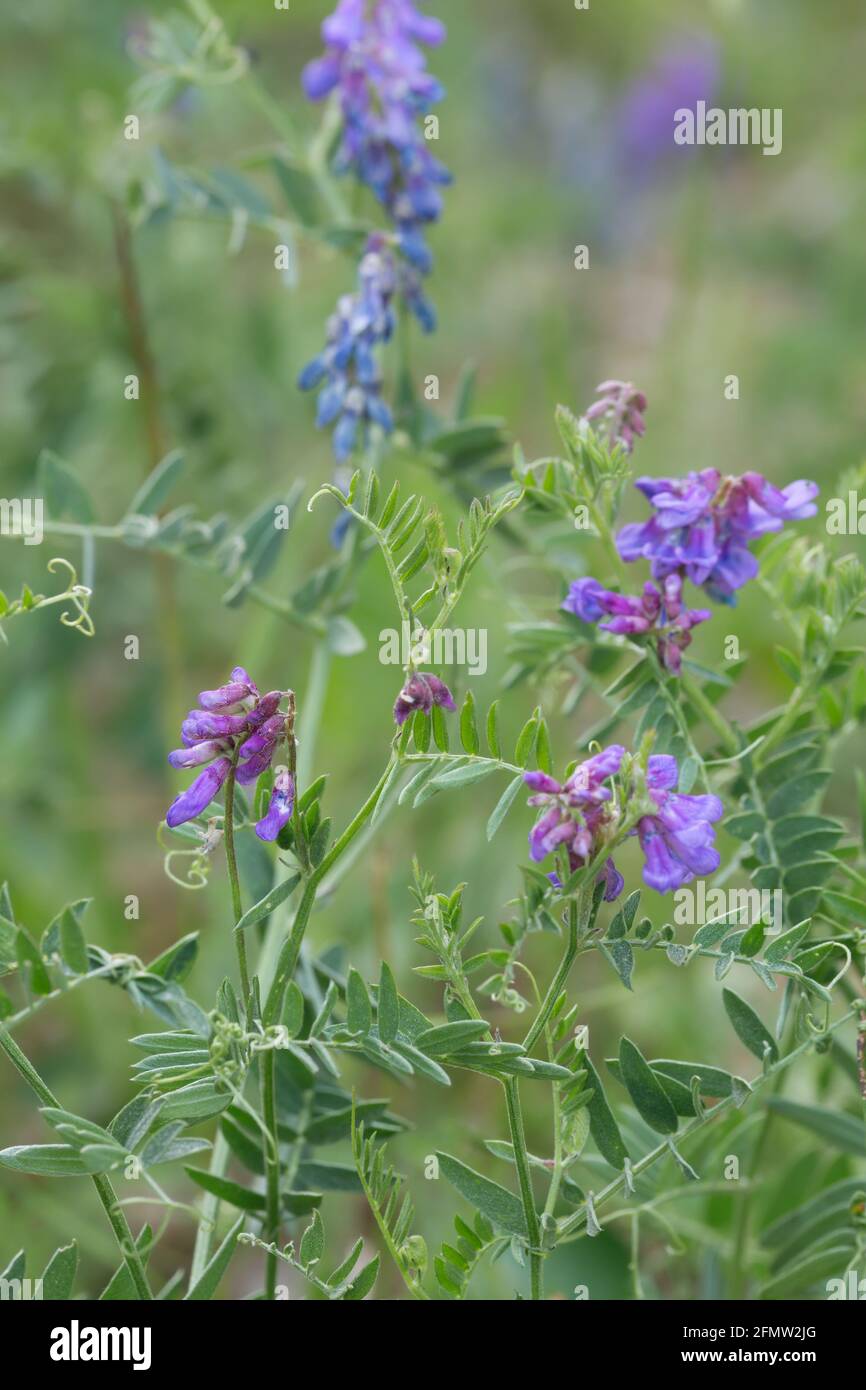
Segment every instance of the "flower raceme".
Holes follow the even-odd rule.
[[[644,557],[651,562],[653,579],[664,579],[675,572],[685,576],[720,602],[732,603],[734,593],[758,573],[758,563],[748,547],[759,535],[780,530],[786,522],[816,515],[817,484],[802,479],[778,490],[758,473],[724,477],[712,467],[677,479],[639,478],[636,483],[656,511],[648,522],[623,526],[616,540],[621,557],[629,563]]]
[[[303,86],[309,99],[319,101],[336,90],[344,122],[337,164],[370,188],[395,225],[398,247],[410,264],[425,274],[432,264],[423,236],[423,224],[437,220],[441,212],[440,186],[451,182],[450,174],[431,153],[418,120],[444,95],[440,84],[426,69],[426,58],[419,44],[437,46],[444,41],[446,30],[439,20],[420,12],[412,0],[341,0],[333,14],[323,22],[322,35],[326,45],[325,55],[309,64],[303,74]]]
[[[423,278],[433,266],[424,228],[441,214],[441,186],[450,182],[450,174],[432,154],[419,121],[442,96],[441,85],[426,70],[426,59],[419,44],[441,44],[446,32],[439,20],[422,14],[411,0],[342,0],[321,28],[327,52],[305,68],[303,82],[306,95],[315,102],[337,92],[343,123],[337,166],[371,189],[391,221],[388,231],[375,231],[366,243],[355,294],[343,296],[329,322],[325,349],[300,372],[301,390],[323,386],[318,403],[317,426],[334,424],[333,447],[338,462],[344,463],[357,444],[367,445],[370,424],[378,425],[387,435],[394,429],[391,414],[381,397],[381,374],[375,351],[391,338],[394,325],[393,298],[399,297],[427,333],[436,327],[435,313],[423,291]]]
[[[244,786],[253,783],[270,768],[277,750],[287,737],[286,717],[279,707],[285,692],[272,691],[262,695],[244,668],[234,667],[227,685],[199,694],[199,707],[189,712],[181,727],[182,747],[169,754],[168,759],[173,768],[184,769],[206,765],[188,788],[175,799],[166,815],[166,822],[171,829],[194,819],[217,797],[234,764],[236,781]],[[273,841],[291,817],[294,803],[294,781],[288,769],[280,769],[275,778],[267,812],[255,826],[256,834],[263,840]]]
[[[675,674],[680,672],[683,651],[692,641],[691,629],[712,617],[710,609],[687,609],[682,602],[682,578],[676,572],[665,579],[660,589],[648,580],[640,597],[620,594],[606,589],[594,578],[588,577],[572,582],[569,593],[561,607],[589,623],[598,623],[600,629],[616,634],[636,637],[653,636],[662,666]],[[607,613],[608,621],[599,622]]]
[[[677,793],[678,769],[674,756],[657,754],[648,758],[644,791],[635,805],[634,793],[616,800],[608,781],[619,773],[626,753],[621,745],[613,745],[580,764],[562,784],[543,771],[527,772],[523,779],[534,793],[527,804],[545,809],[528,837],[532,861],[540,862],[564,846],[572,873],[598,858],[607,845],[613,847],[627,836],[637,834],[645,859],[643,881],[661,893],[669,893],[696,878],[716,871],[721,860],[715,847],[713,823],[723,816],[722,802],[715,796]],[[605,857],[601,874],[605,882],[605,900],[612,901],[625,885],[610,856]],[[557,875],[551,874],[555,886],[562,886]]]

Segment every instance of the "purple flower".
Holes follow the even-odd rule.
[[[800,480],[778,490],[756,472],[722,478],[716,469],[707,469],[680,479],[639,478],[636,484],[656,511],[648,522],[624,526],[617,537],[618,550],[627,563],[643,557],[651,561],[653,578],[663,579],[676,572],[705,588],[712,598],[731,604],[735,592],[758,573],[758,562],[748,548],[750,542],[765,533],[780,530],[786,522],[806,518],[816,514],[817,484]]]
[[[712,873],[719,867],[720,857],[715,847],[713,825],[723,814],[722,802],[714,795],[688,795],[675,793],[678,776],[677,760],[668,754],[649,757],[647,784],[649,793],[657,808],[657,813],[642,816],[636,830],[645,858],[643,877],[646,884],[661,893],[673,891],[697,877]]]
[[[208,764],[189,787],[174,800],[166,815],[166,824],[174,828],[201,815],[219,793],[234,763],[236,782],[249,785],[270,768],[277,750],[286,737],[286,719],[278,710],[284,692],[272,691],[260,696],[258,688],[242,667],[235,667],[227,685],[200,694],[201,708],[190,711],[182,725],[182,747],[170,753],[168,759],[173,767],[183,769]],[[262,839],[274,839],[293,811],[294,787],[289,773],[280,771],[275,781],[268,812],[255,828]]]
[[[267,813],[256,825],[255,830],[259,838],[266,841],[274,841],[284,826],[288,823],[293,813],[295,792],[293,777],[287,769],[282,769],[276,776],[271,794]]]
[[[675,114],[679,108],[693,108],[701,98],[711,106],[719,84],[720,72],[718,48],[714,40],[707,35],[701,34],[694,37],[680,38],[657,54],[626,91],[619,113],[619,145],[624,155],[630,183],[643,183],[656,172],[659,164],[692,155],[697,147],[677,145],[674,140]]]
[[[544,811],[529,835],[530,856],[534,862],[541,862],[561,846],[566,847],[571,871],[576,871],[594,858],[605,839],[612,820],[608,804],[612,798],[612,791],[605,783],[619,771],[625,748],[613,745],[579,765],[563,784],[542,771],[525,772],[523,781],[536,793],[527,801],[530,806],[543,807]],[[601,876],[605,882],[605,900],[612,901],[622,891],[623,879],[609,857],[604,863]],[[549,875],[555,886],[562,887],[556,873]]]
[[[400,692],[394,706],[394,718],[397,725],[402,725],[411,715],[420,710],[426,715],[430,714],[434,705],[453,711],[457,709],[450,691],[443,681],[431,673],[416,672],[410,676]]]
[[[629,382],[606,380],[595,389],[599,399],[588,408],[583,417],[590,422],[598,420],[602,422],[606,430],[610,447],[622,446],[629,454],[633,448],[635,436],[642,436],[645,432],[645,423],[643,417],[647,404],[646,396]]]
[[[677,572],[665,578],[661,591],[648,580],[640,597],[619,594],[605,589],[597,580],[589,577],[574,581],[561,608],[589,623],[599,623],[600,629],[617,634],[637,637],[652,634],[661,663],[676,675],[681,670],[682,652],[692,641],[691,628],[712,617],[710,610],[684,608],[682,600],[682,578]],[[605,614],[610,615],[608,621],[598,622]]]

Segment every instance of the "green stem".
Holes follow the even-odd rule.
[[[189,1281],[190,1289],[198,1282],[209,1260],[212,1235],[218,1219],[220,1204],[220,1200],[213,1192],[208,1192],[203,1195],[200,1208]],[[212,1176],[220,1177],[224,1175],[229,1156],[229,1147],[220,1127],[218,1126],[212,1148],[208,1170]]]
[[[687,671],[683,670],[680,676],[681,688],[718,735],[722,743],[731,754],[738,754],[741,746],[734,729]]]
[[[572,901],[569,905],[568,939],[566,949],[536,1017],[524,1040],[524,1046],[528,1055],[544,1031],[556,1002],[564,986],[578,949],[578,934],[579,914],[577,904]]]
[[[276,1065],[274,1049],[269,1049],[260,1054],[260,1088],[262,1117],[268,1132],[269,1140],[265,1145],[266,1203],[266,1213],[263,1235],[268,1244],[277,1242],[279,1235],[280,1203],[280,1163],[277,1133],[275,1070]],[[276,1297],[277,1256],[269,1250],[266,1265],[265,1299],[273,1301]]]
[[[542,1259],[540,1248],[540,1229],[531,1180],[519,1094],[517,1078],[513,1076],[503,1083],[505,1094],[509,1126],[517,1170],[528,1238],[530,1266],[530,1296],[535,1302],[543,1297],[543,1282]]]
[[[392,770],[393,754],[384,772],[367,800],[330,850],[323,858],[308,879],[296,913],[291,932],[280,953],[263,1012],[263,1022],[267,1027],[279,1022],[285,991],[295,971],[309,920],[320,883],[330,869],[353,841],[373,813]]]
[[[236,772],[240,743],[234,753],[230,770],[226,781],[225,798],[224,837],[226,858],[231,890],[235,926],[233,932],[238,963],[243,1005],[245,1008],[250,992],[250,985],[247,962],[246,944],[244,932],[237,928],[243,914],[241,893],[234,840],[234,796]]]
[[[107,1216],[124,1262],[132,1280],[138,1300],[151,1302],[152,1296],[142,1260],[126,1218],[118,1203],[112,1184],[106,1174],[94,1174],[91,1179]],[[20,1074],[44,1105],[56,1109],[63,1107],[18,1045],[11,1037],[4,1027],[0,1024],[0,1045]]]

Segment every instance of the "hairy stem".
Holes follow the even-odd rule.
[[[530,1296],[535,1302],[543,1297],[543,1282],[542,1259],[540,1248],[540,1229],[531,1180],[517,1077],[512,1077],[503,1082],[509,1125],[528,1236],[530,1267]]]

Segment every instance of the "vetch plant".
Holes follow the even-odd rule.
[[[0,1167],[38,1182],[93,1183],[117,1247],[117,1266],[102,1297],[212,1299],[231,1290],[275,1302],[288,1280],[292,1298],[461,1300],[491,1286],[506,1298],[561,1292],[557,1269],[580,1273],[603,1229],[625,1246],[632,1297],[694,1296],[708,1269],[724,1297],[822,1297],[826,1281],[864,1273],[866,796],[859,778],[856,818],[834,813],[850,781],[845,750],[866,722],[866,668],[855,630],[866,614],[866,571],[809,534],[817,486],[702,468],[636,482],[652,518],[620,524],[648,401],[632,383],[606,380],[584,416],[557,409],[562,455],[505,460],[503,424],[473,415],[468,377],[448,419],[420,405],[405,355],[393,389],[382,366],[403,309],[433,326],[420,279],[431,269],[425,229],[438,218],[445,171],[426,146],[421,120],[442,95],[422,51],[445,40],[443,25],[409,0],[342,0],[322,28],[326,50],[304,72],[305,93],[328,108],[304,155],[281,170],[297,201],[291,235],[348,246],[359,278],[327,327],[327,346],[302,373],[344,472],[310,492],[300,481],[238,520],[168,503],[184,461],[168,453],[116,521],[100,523],[68,465],[62,465],[44,528],[88,557],[110,542],[198,575],[221,596],[232,657],[260,670],[245,618],[253,605],[282,620],[291,639],[270,647],[278,688],[263,692],[240,663],[185,715],[168,763],[186,778],[157,832],[171,883],[223,894],[206,931],[233,942],[237,963],[213,990],[197,971],[198,932],[189,932],[150,960],[102,949],[86,935],[87,900],[73,900],[40,928],[15,909],[15,885],[0,890],[0,1049],[36,1097],[47,1142],[2,1142]],[[94,1087],[93,1115],[67,1110],[26,1053],[30,1020],[69,994],[108,985],[128,1004],[134,1061],[129,1096],[113,1116]],[[316,920],[344,880],[361,875],[384,825],[402,816],[417,844],[404,920],[416,936],[370,970],[371,942],[320,948]],[[333,666],[354,696],[365,649],[384,621],[356,601],[358,578],[374,564],[387,582],[392,630],[423,628],[425,660],[409,643],[387,699],[353,698],[351,731],[358,747],[379,748],[378,776],[348,813],[333,803],[350,770],[335,754],[323,713]],[[190,20],[156,30],[147,49],[148,90],[169,100],[180,80],[238,85],[258,81],[208,5],[193,0]],[[778,706],[760,712],[737,688],[745,663],[721,663],[718,613],[692,605],[689,584],[736,621],[735,596],[754,583],[788,634],[777,655],[791,690]],[[456,670],[425,658],[483,575],[497,579],[497,602],[513,606],[511,668],[481,699]],[[683,935],[674,894],[691,884],[780,895],[782,921],[726,909]],[[414,812],[435,801],[483,881],[438,886]],[[701,1022],[701,1056],[669,1056],[634,995],[660,991],[673,1022],[689,1013]],[[447,1223],[422,1171],[399,1172],[392,1154],[412,1128],[399,1109],[410,1094],[430,1174],[454,1192]],[[335,508],[345,543],[312,571],[283,542]],[[41,1275],[47,1298],[98,1292],[78,1285],[73,1201],[69,1237]],[[532,562],[544,585],[527,600],[500,581],[514,555]],[[774,1127],[803,1141],[796,1166],[777,1173],[765,1160]],[[190,1254],[179,1273],[158,1278],[169,1220]],[[352,179],[381,220],[347,218],[341,192]],[[489,845],[509,819],[516,833],[505,876]],[[473,1096],[491,1097],[499,1130],[481,1133]],[[620,1033],[602,978],[622,995],[627,1031]],[[102,596],[78,588],[78,627]],[[452,1090],[446,1121],[429,1104],[435,1088]],[[468,906],[483,888],[495,921]],[[23,1255],[1,1277],[27,1278]],[[409,488],[409,466],[431,494]],[[258,874],[241,872],[252,845]],[[641,591],[633,564],[651,566]],[[230,665],[214,654],[214,683]],[[299,189],[318,194],[314,216]],[[796,1070],[797,1098],[782,1089]]]

